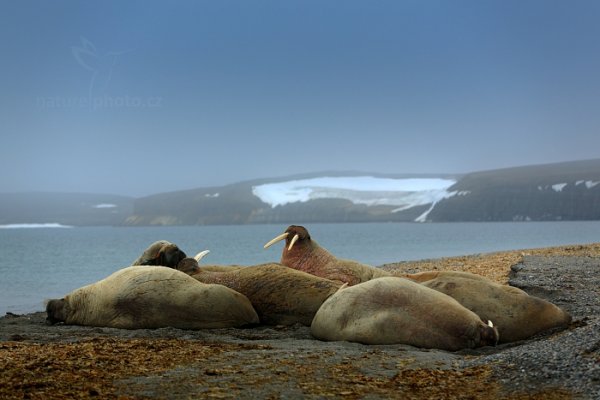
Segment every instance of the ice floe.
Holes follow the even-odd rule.
[[[60,223],[23,223],[19,224],[12,224],[0,225],[0,229],[20,229],[41,228],[72,228],[72,226],[59,224]]]

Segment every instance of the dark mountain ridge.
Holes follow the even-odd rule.
[[[215,225],[273,223],[356,222],[407,222],[415,220],[433,222],[456,221],[519,221],[600,220],[600,159],[527,166],[476,172],[464,175],[440,174],[385,174],[354,171],[326,171],[246,181],[233,184],[162,193],[135,199],[130,197],[101,194],[51,193],[0,193],[0,225],[24,223],[59,223],[67,225]],[[405,209],[392,204],[366,204],[335,196],[298,201],[272,206],[253,193],[253,188],[261,185],[324,177],[354,177],[358,176],[401,179],[416,178],[452,179],[457,182],[446,190],[448,195],[434,203],[421,203]]]
[[[448,198],[439,202],[429,215],[430,221],[510,221],[533,220],[538,221],[561,220],[600,220],[600,159],[510,168],[472,173],[466,175],[448,190],[468,193],[467,195]]]

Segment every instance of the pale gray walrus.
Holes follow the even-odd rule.
[[[259,322],[258,317],[249,300],[243,295],[221,285],[203,284],[183,273],[174,269],[154,266],[142,268],[134,266],[122,269],[102,280],[75,290],[61,299],[48,300],[46,309],[48,322],[52,323],[63,322],[67,324],[133,329],[169,327],[191,329],[238,327]]]
[[[264,245],[264,249],[284,239],[286,243],[282,251],[281,264],[297,270],[303,271],[324,278],[345,283],[351,286],[363,282],[379,277],[392,276],[389,272],[351,260],[339,259],[317,244],[319,243],[312,240],[306,228],[302,226],[290,225],[284,233],[276,237]]]
[[[179,264],[192,277],[204,283],[212,283],[221,284],[243,294],[250,300],[260,319],[261,323],[268,325],[291,325],[297,323],[309,326],[315,314],[325,300],[339,289],[341,284],[333,281],[315,276],[274,263],[243,267],[215,266],[198,266],[197,262],[207,251],[198,254],[194,259],[187,258]]]
[[[452,297],[465,307],[475,313],[483,320],[492,320],[498,329],[501,343],[522,340],[549,329],[568,326],[571,321],[571,316],[566,312],[552,303],[528,294],[520,289],[506,285],[502,285],[475,274],[456,271],[433,271],[424,273],[410,274],[406,275],[407,278]]]
[[[143,254],[134,261],[130,266],[140,265],[163,266],[175,268],[182,259],[186,258],[186,254],[179,249],[177,245],[165,240],[160,240],[151,244],[143,253]]]
[[[451,297],[406,279],[395,277],[379,278],[340,290],[325,301],[314,317],[311,327],[312,336],[322,340],[359,342],[365,344],[405,344],[425,348],[434,348],[453,351],[464,349],[496,344],[498,340],[498,332],[489,321],[487,325],[474,313],[468,310]]]

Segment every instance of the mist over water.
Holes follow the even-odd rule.
[[[102,227],[58,229],[47,228],[31,229],[1,229],[0,235],[0,316],[8,312],[21,313],[43,310],[43,300],[62,297],[78,287],[95,282],[128,265],[152,242],[162,239],[174,242],[190,256],[208,248],[212,252],[204,258],[204,264],[236,264],[249,265],[278,261],[282,250],[281,244],[263,251],[263,244],[284,231],[287,225],[245,225],[237,226],[160,227],[126,228]],[[319,224],[306,225],[314,240],[340,258],[353,259],[376,266],[392,262],[491,252],[495,251],[599,242],[600,221],[584,222],[466,223],[415,224],[411,223]]]

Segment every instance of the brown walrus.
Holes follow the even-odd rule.
[[[203,265],[189,275],[203,283],[214,283],[223,285],[243,294],[250,300],[260,319],[261,323],[269,325],[291,325],[298,322],[309,327],[315,314],[325,300],[339,289],[341,284],[286,267],[280,264],[272,263],[238,268],[224,267],[229,269],[219,272],[206,270]],[[187,259],[183,264],[193,264],[195,259]]]
[[[178,246],[166,240],[160,240],[151,244],[143,253],[143,254],[134,261],[130,266],[140,265],[163,266],[175,268],[182,259],[186,258],[186,254],[178,248]]]
[[[249,300],[243,295],[221,285],[212,285],[204,284],[175,269],[153,266],[143,268],[132,266],[118,271],[102,280],[75,290],[61,299],[49,300],[46,307],[48,323],[63,322],[67,324],[133,329],[170,327],[189,329],[237,327],[260,322]]]
[[[501,343],[523,340],[536,334],[552,328],[565,327],[571,322],[571,316],[566,312],[552,303],[528,294],[520,289],[506,285],[502,285],[475,274],[453,271],[437,272],[413,274],[405,276],[418,282],[423,285],[452,297],[465,307],[475,313],[483,320],[492,320],[499,331]]]
[[[302,226],[290,225],[284,233],[276,237],[264,245],[265,249],[282,240],[286,241],[281,258],[280,263],[291,268],[328,279],[346,283],[350,286],[376,278],[380,277],[391,276],[389,272],[351,260],[339,259],[317,244],[319,243],[312,240],[306,228]]]
[[[348,341],[366,344],[406,344],[426,348],[435,348],[452,351],[496,344],[498,340],[498,332],[489,321],[487,326],[476,314],[468,310],[451,297],[406,279],[394,277],[385,277],[371,280],[339,291],[326,300],[315,316],[311,326],[311,332],[317,339],[333,341]]]
[[[202,271],[223,272],[229,272],[243,268],[247,266],[239,265],[206,265],[202,264]],[[198,264],[204,256],[211,252],[208,250],[204,250],[196,255],[194,258],[197,262],[196,264],[199,269]],[[181,270],[180,265],[176,268]]]

